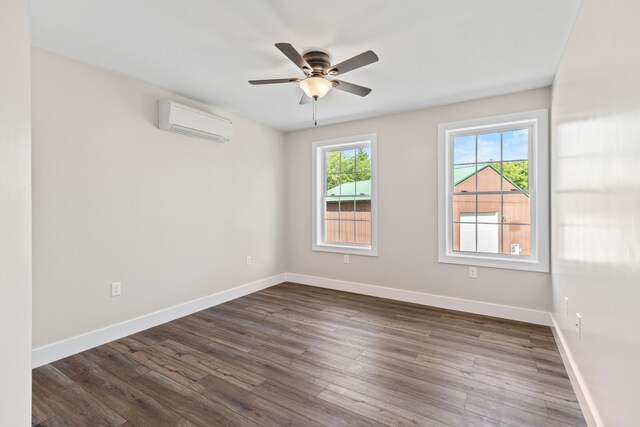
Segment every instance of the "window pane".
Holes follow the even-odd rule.
[[[356,208],[355,219],[360,220],[371,221],[371,200],[363,200],[356,197]]]
[[[530,256],[530,226],[526,225],[503,225],[503,253],[508,255],[517,256]]]
[[[501,186],[500,163],[490,163],[478,164],[477,180],[477,184],[478,192],[487,191],[501,191]]]
[[[476,181],[475,177],[476,169],[476,165],[475,164],[471,165],[459,165],[454,167],[454,192],[476,192]]]
[[[327,196],[339,196],[341,193],[340,185],[341,183],[341,174],[327,174],[326,179],[326,184]]]
[[[325,153],[325,164],[327,169],[327,173],[340,173],[340,165],[341,151],[330,151]]]
[[[355,184],[355,190],[354,192],[356,196],[365,196],[360,198],[362,199],[370,199],[371,191],[371,181],[369,180],[365,180],[361,181],[356,181]]]
[[[340,220],[349,220],[353,221],[355,218],[355,198],[351,197],[343,197],[340,201]]]
[[[529,179],[528,177],[529,173],[528,169],[529,165],[528,161],[516,161],[514,162],[504,162],[502,165],[502,171],[503,175],[506,180],[503,183],[503,191],[522,190],[529,190]]]
[[[528,129],[523,129],[506,132],[503,132],[503,161],[520,160],[528,160]]]
[[[478,135],[478,145],[477,150],[478,158],[477,163],[493,162],[499,162],[501,159],[501,133],[491,133],[489,134],[482,134]]]
[[[453,251],[470,252],[476,252],[476,223],[453,223]]]
[[[355,195],[355,177],[353,173],[342,173],[341,176],[341,195],[351,195],[351,196]]]
[[[371,167],[371,162],[370,147],[361,148],[356,151],[356,171],[370,171]]]
[[[464,216],[466,219],[463,221],[469,222],[468,218],[471,216],[471,222],[475,222],[476,204],[476,195],[454,195],[452,203],[453,222],[460,222],[464,220],[460,219]]]
[[[324,240],[328,242],[339,242],[339,236],[340,238],[339,229],[339,225],[340,227],[339,221],[335,220],[325,220],[325,233]]]
[[[339,211],[340,207],[339,200],[338,201],[337,197],[335,201],[331,201],[327,200],[325,206],[325,219],[330,220],[335,220],[339,219]]]
[[[470,163],[474,163],[476,159],[475,135],[468,136],[460,136],[454,137],[454,164]]]
[[[353,174],[355,171],[356,152],[355,148],[350,150],[346,150],[342,151],[341,164],[341,172],[346,173]]]
[[[512,194],[503,194],[503,223],[526,224],[530,224],[530,199],[529,195],[520,193]]]
[[[477,223],[477,251],[484,253],[493,253],[497,254],[500,253],[500,224],[495,224]],[[479,221],[484,219],[479,217]]]
[[[371,221],[355,221],[356,233],[356,243],[370,245],[371,243]]]
[[[355,243],[355,222],[352,220],[340,220],[340,243]]]
[[[355,174],[355,180],[358,181],[370,181],[371,179],[371,171],[367,170],[368,171],[357,171]]]
[[[496,223],[496,224],[501,222],[500,218],[502,213],[501,205],[502,199],[501,194],[478,194],[477,198],[478,200],[478,222]]]

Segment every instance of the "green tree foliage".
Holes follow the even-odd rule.
[[[503,169],[503,175],[508,179],[514,183],[523,190],[528,190],[528,185],[529,181],[528,176],[528,161],[516,161],[514,162],[504,162],[502,165]],[[501,166],[499,162],[491,164],[499,171]]]
[[[361,148],[363,149],[335,151],[328,152],[326,156],[327,178],[327,191],[342,184],[357,181],[365,181],[371,179],[371,171],[370,150],[366,148]]]

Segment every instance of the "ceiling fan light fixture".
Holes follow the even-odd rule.
[[[315,99],[319,99],[323,97],[330,91],[333,86],[330,81],[322,77],[308,77],[300,82],[300,87],[308,97]]]

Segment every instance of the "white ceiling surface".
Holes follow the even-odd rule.
[[[277,42],[289,42],[301,52],[316,49],[327,50],[336,64],[371,48],[379,55],[379,62],[340,76],[343,80],[373,88],[372,94],[364,98],[336,90],[318,102],[319,124],[334,123],[551,85],[581,0],[382,0],[326,0],[319,2],[290,0],[31,0],[31,28],[33,45],[164,88],[176,93],[244,116],[285,131],[312,127],[310,104],[298,105],[302,92],[297,83],[253,87],[246,82],[250,79],[301,77],[302,73],[273,45]]]

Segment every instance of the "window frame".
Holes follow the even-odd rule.
[[[312,142],[312,251],[318,251],[354,255],[377,256],[378,241],[377,224],[377,133],[359,135],[320,141]],[[324,162],[325,157],[323,154],[328,151],[333,151],[337,149],[361,148],[366,145],[370,146],[371,156],[371,245],[333,242],[324,242],[324,230],[323,217],[324,199],[326,195],[326,168]]]
[[[531,111],[438,124],[438,230],[439,262],[485,267],[544,272],[549,272],[549,253],[550,249],[549,228],[549,109]],[[529,164],[530,226],[531,239],[530,256],[516,256],[499,254],[460,252],[453,251],[453,197],[454,191],[453,138],[462,134],[492,132],[503,132],[515,129],[529,128],[528,160]]]

